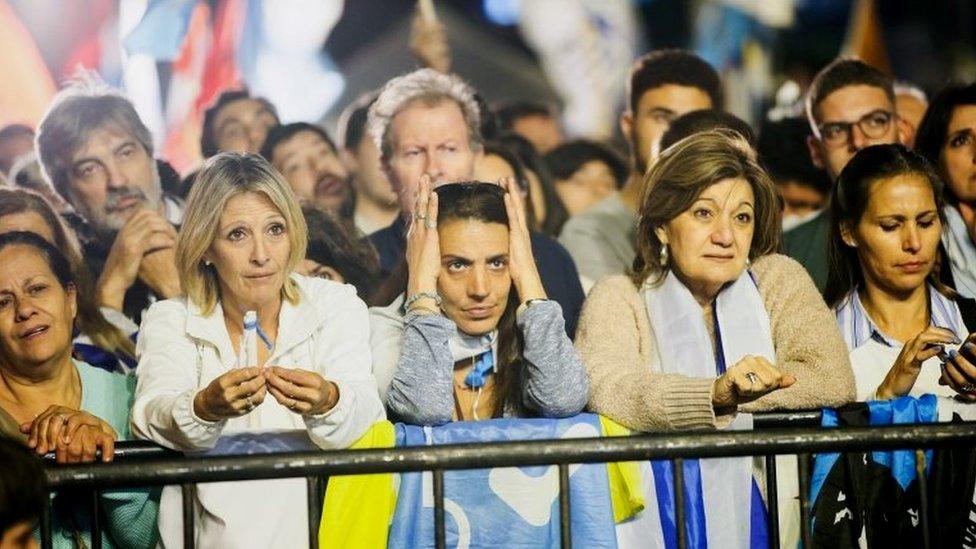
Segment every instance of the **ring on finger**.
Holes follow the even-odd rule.
[[[249,395],[249,396],[245,397],[246,405],[246,409],[248,412],[252,411],[255,407]]]
[[[751,383],[749,384],[756,384],[759,380],[759,378],[757,374],[753,372],[749,372],[745,374],[746,379]]]
[[[432,229],[436,228],[436,221],[432,219],[428,218],[425,217],[425,227],[428,229]]]
[[[976,387],[973,383],[969,383],[965,385],[964,385],[960,388],[963,392],[972,393],[976,391]]]

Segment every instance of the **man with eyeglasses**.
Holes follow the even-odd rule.
[[[847,58],[836,60],[820,71],[813,80],[806,97],[806,112],[812,134],[806,138],[813,165],[826,171],[833,183],[841,171],[859,150],[872,145],[904,142],[904,129],[895,109],[895,96],[891,78],[859,60]],[[821,214],[785,233],[783,241],[784,252],[803,264],[822,292],[826,284],[828,259],[829,221],[826,214]]]

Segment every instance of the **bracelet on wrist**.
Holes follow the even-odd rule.
[[[407,297],[403,304],[404,309],[409,311],[418,300],[425,299],[432,299],[437,307],[439,308],[442,302],[441,297],[435,292],[419,292],[415,294]]]
[[[416,315],[427,316],[438,315],[442,314],[441,313],[440,309],[420,304],[416,304],[406,311],[409,313],[412,313]]]

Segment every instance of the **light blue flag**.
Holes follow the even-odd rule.
[[[498,547],[559,547],[560,533],[558,497],[558,468],[554,466],[529,467],[452,471],[445,472],[446,541],[449,547],[491,548]],[[455,422],[438,428],[397,424],[397,447],[410,446],[523,440],[592,437],[601,436],[602,430],[598,417],[590,413],[567,419],[506,419],[478,422]],[[617,548],[606,466],[602,464],[570,465],[571,528],[574,546],[590,548]],[[433,547],[434,541],[432,482],[430,473],[401,474],[397,505],[389,538],[388,547]]]
[[[141,20],[123,41],[126,52],[131,55],[138,54],[147,54],[158,61],[174,61],[180,53],[197,0],[151,0]]]

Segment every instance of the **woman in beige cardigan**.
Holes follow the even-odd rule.
[[[638,234],[641,239],[632,277],[610,276],[594,286],[584,306],[576,342],[591,379],[590,409],[639,431],[722,427],[730,424],[739,412],[804,409],[841,405],[854,399],[854,380],[845,346],[832,315],[805,270],[793,260],[773,253],[778,247],[780,216],[775,188],[756,160],[753,150],[736,133],[714,129],[686,138],[666,150],[647,174]]]

